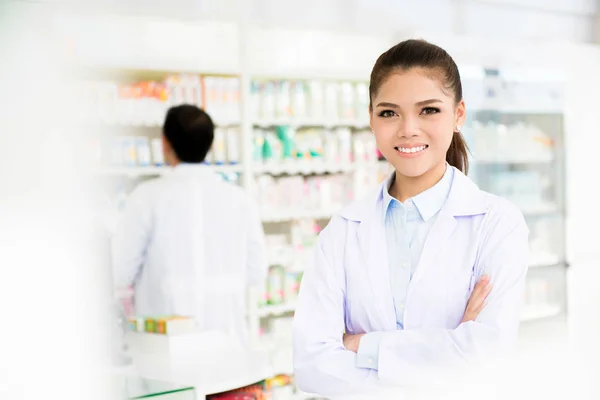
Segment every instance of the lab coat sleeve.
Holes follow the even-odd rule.
[[[152,224],[151,190],[147,184],[140,186],[133,191],[128,200],[123,214],[114,234],[111,242],[113,267],[114,286],[119,289],[126,288],[132,285],[137,277],[140,273],[145,259],[147,248],[150,240]]]
[[[356,359],[356,367],[363,368],[378,369],[379,359],[379,347],[382,336],[382,332],[370,332],[363,336],[360,341]]]
[[[247,284],[252,287],[261,288],[265,285],[268,265],[266,254],[266,247],[263,227],[258,210],[254,202],[249,200],[247,216],[248,217],[247,242],[246,246],[247,252]]]
[[[449,371],[469,371],[491,365],[502,360],[502,356],[509,354],[516,341],[529,256],[528,241],[529,232],[522,214],[516,209],[510,208],[507,212],[498,213],[488,229],[489,234],[484,238],[480,249],[477,267],[479,275],[490,274],[493,288],[487,299],[488,304],[475,321],[463,323],[453,330],[435,329],[408,330],[383,333],[379,351],[379,379],[386,383],[402,385],[441,383]]]
[[[301,390],[330,398],[337,396],[343,397],[360,392],[370,392],[375,391],[378,383],[376,371],[356,368],[356,354],[346,349],[343,344],[343,335],[345,331],[345,276],[342,262],[333,255],[336,247],[344,245],[345,235],[344,221],[337,220],[335,216],[331,223],[321,232],[315,252],[313,265],[308,268],[303,276],[293,326],[294,369],[296,382]]]

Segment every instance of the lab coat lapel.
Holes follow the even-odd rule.
[[[396,329],[395,315],[390,280],[389,265],[386,242],[385,229],[383,214],[383,201],[379,195],[374,208],[372,204],[370,210],[365,217],[360,223],[358,230],[358,240],[363,260],[371,286],[373,298],[375,302],[380,320],[377,328],[381,329],[392,330]]]
[[[448,246],[452,246],[454,242],[452,235],[457,225],[456,217],[470,216],[485,213],[488,207],[488,204],[478,187],[460,171],[455,168],[451,189],[447,200],[440,212],[429,233],[424,245],[422,253],[414,275],[409,286],[409,297],[422,278],[428,274],[436,273],[435,269],[442,261],[437,258],[441,251]]]
[[[424,245],[415,273],[412,278],[410,287],[411,289],[418,284],[419,280],[424,276],[431,273],[435,273],[434,271],[436,263],[436,259],[441,250],[452,243],[451,237],[456,227],[457,223],[449,209],[442,209],[436,220],[431,228]]]

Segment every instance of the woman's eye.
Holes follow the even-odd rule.
[[[440,110],[439,108],[431,107],[427,107],[423,109],[421,113],[422,115],[426,115],[435,114],[440,112]]]
[[[391,110],[384,110],[377,114],[381,117],[388,118],[393,116],[396,114]]]

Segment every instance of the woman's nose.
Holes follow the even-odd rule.
[[[418,135],[418,126],[417,121],[413,118],[407,117],[400,119],[397,133],[399,137],[413,137]]]

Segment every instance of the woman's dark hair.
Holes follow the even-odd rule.
[[[214,125],[212,120],[208,114],[196,106],[184,104],[172,107],[168,110],[163,127],[163,132],[166,138],[172,147],[179,161],[187,163],[199,163],[203,162],[212,144],[214,137]]]
[[[404,71],[414,68],[426,68],[439,75],[445,89],[453,93],[456,105],[462,100],[462,85],[457,65],[449,54],[443,49],[424,40],[418,40],[410,39],[402,42],[394,46],[382,54],[377,60],[371,73],[369,90],[370,100],[370,106],[372,110],[372,101],[380,88],[393,72]],[[446,158],[447,163],[467,174],[469,166],[468,159],[468,147],[461,133],[455,130]]]

